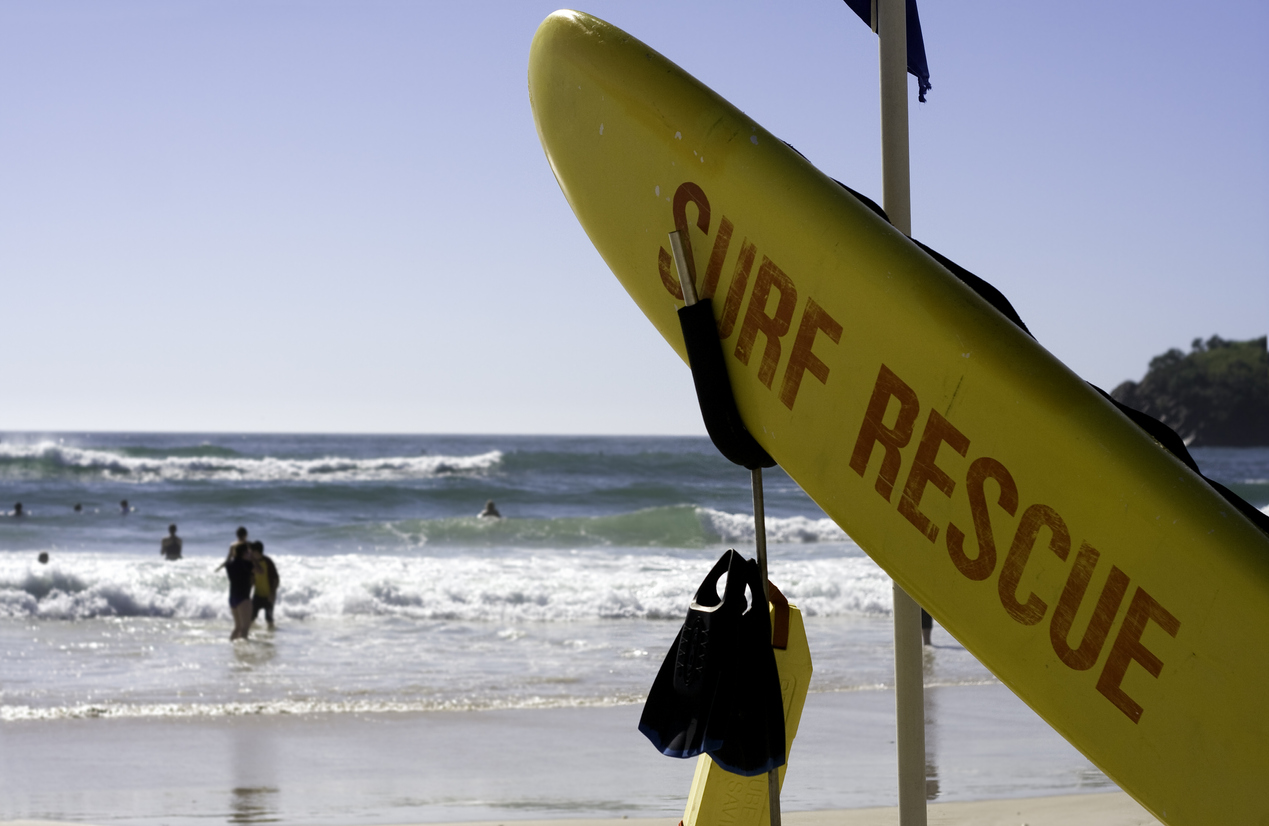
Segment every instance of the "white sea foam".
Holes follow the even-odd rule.
[[[514,709],[581,708],[608,707],[641,703],[646,700],[646,693],[633,691],[598,697],[529,695],[495,699],[487,698],[453,697],[418,700],[274,700],[256,702],[150,703],[79,703],[52,706],[0,705],[0,722],[39,721],[75,719],[206,718],[286,715],[411,713],[445,711],[484,711]],[[941,687],[994,685],[1000,682],[991,675],[925,681],[926,688]],[[893,686],[888,681],[862,685],[854,684],[819,686],[820,691],[830,692],[887,690]]]
[[[814,519],[803,516],[785,518],[769,517],[764,519],[767,541],[774,544],[794,543],[837,542],[849,541],[848,537],[838,525],[827,517]],[[703,521],[727,543],[753,543],[755,535],[754,515],[728,513],[707,508],[699,508]]]
[[[58,706],[0,705],[0,722],[33,721],[68,719],[205,718],[282,715],[327,714],[409,713],[443,711],[482,711],[504,709],[525,709],[599,707],[633,704],[645,700],[644,694],[632,692],[603,697],[551,696],[520,696],[496,700],[459,697],[407,701],[391,700],[274,700],[258,702],[146,703],[78,703]]]
[[[501,461],[503,454],[496,450],[469,456],[422,455],[360,459],[335,456],[304,459],[270,457],[256,458],[220,455],[147,457],[127,455],[123,452],[81,448],[46,441],[32,444],[0,443],[0,460],[37,461],[64,468],[97,473],[110,480],[141,482],[191,480],[238,481],[291,481],[336,482],[410,479],[431,477],[446,474],[479,472],[491,469]]]
[[[288,619],[374,616],[487,623],[566,622],[601,619],[676,619],[681,617],[712,559],[694,556],[571,550],[567,551],[426,557],[362,554],[313,557],[272,554],[283,577],[278,613]],[[72,620],[115,617],[154,617],[184,619],[228,618],[227,585],[223,573],[213,572],[207,559],[190,558],[174,563],[122,555],[86,553],[60,556],[48,565],[37,565],[27,556],[0,556],[0,616]],[[864,555],[831,555],[822,558],[772,559],[771,579],[810,616],[887,613],[891,607],[889,579]]]

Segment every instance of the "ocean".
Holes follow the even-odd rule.
[[[225,718],[601,708],[642,702],[701,577],[728,546],[752,556],[754,538],[748,473],[720,457],[706,438],[621,437],[146,434],[0,435],[0,500],[8,510],[21,501],[26,517],[0,519],[0,724],[47,724],[93,717],[152,721]],[[882,571],[778,468],[764,472],[771,579],[804,612],[814,663],[811,693],[882,690],[892,685],[891,584]],[[282,577],[274,632],[256,626],[250,640],[231,645],[226,576],[217,569],[240,525],[265,544]],[[1269,449],[1195,449],[1203,470],[1263,509],[1269,505]],[[975,658],[943,633],[925,664],[928,687],[997,685]],[[184,540],[184,559],[168,563],[158,551],[170,523]],[[505,518],[475,518],[490,498]]]
[[[748,473],[721,458],[706,438],[485,436],[375,436],[164,434],[7,435],[0,437],[0,502],[22,502],[28,517],[0,521],[0,648],[6,655],[0,686],[0,720],[109,715],[217,715],[270,712],[474,709],[612,704],[641,700],[701,578],[723,550],[733,546],[752,556],[754,538]],[[817,661],[812,691],[831,691],[889,683],[889,578],[777,467],[764,476],[771,578],[804,612]],[[217,570],[239,525],[263,543],[282,575],[275,633],[257,632],[247,645],[230,646],[226,578]],[[1269,449],[1201,449],[1194,453],[1206,472],[1260,507],[1269,506]],[[935,682],[955,685],[992,679],[971,655],[940,657]],[[157,551],[170,523],[178,524],[185,559],[167,563]],[[487,499],[495,500],[503,520],[475,518]]]

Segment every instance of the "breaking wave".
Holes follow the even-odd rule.
[[[67,475],[144,483],[157,481],[316,482],[382,481],[424,478],[452,474],[475,474],[497,468],[504,455],[496,450],[469,456],[430,455],[363,458],[332,456],[313,458],[245,457],[231,449],[209,445],[196,447],[156,450],[137,448],[107,450],[80,448],[46,441],[30,444],[0,443],[0,478],[42,478]]]
[[[713,551],[693,555],[572,550],[491,555],[417,556],[358,554],[313,557],[273,554],[283,579],[277,609],[281,617],[297,620],[358,616],[390,616],[408,620],[446,620],[499,623],[628,619],[679,620],[713,559]],[[63,620],[127,617],[147,617],[200,620],[229,619],[226,580],[207,557],[189,558],[173,563],[117,554],[85,553],[39,565],[25,555],[0,555],[0,617]],[[858,552],[826,554],[824,558],[778,559],[771,563],[772,580],[809,616],[889,613],[891,606],[890,580],[869,558]]]

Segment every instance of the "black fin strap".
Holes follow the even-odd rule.
[[[695,304],[679,309],[678,314],[704,424],[713,444],[729,460],[750,470],[775,466],[776,462],[754,439],[746,427],[735,404],[710,300],[702,299]]]
[[[1174,430],[1164,423],[1145,413],[1130,407],[1118,401],[1099,387],[1090,383],[1089,385],[1109,401],[1135,424],[1202,478],[1216,491],[1263,532],[1269,536],[1269,516],[1223,485],[1205,476],[1189,452],[1184,442]]]
[[[912,241],[984,300],[1028,335],[1034,338],[1012,305],[1001,291],[985,280],[918,240],[910,237]]]
[[[719,605],[722,601],[717,592],[717,582],[725,573],[729,575],[730,582],[730,571],[734,561],[738,559],[743,561],[743,557],[733,549],[729,549],[718,560],[702,582],[695,595],[693,602],[697,605],[704,607],[714,607]]]
[[[1201,474],[1199,467],[1189,452],[1184,442],[1174,430],[1154,417],[1123,404],[1113,398],[1110,394],[1091,382],[1087,384],[1112,404],[1142,430],[1152,437],[1193,471]]]
[[[1004,294],[991,284],[915,238],[908,236],[910,240],[952,273],[958,279],[991,305],[1028,335],[1032,335]],[[889,224],[891,222],[885,211],[872,200],[838,180],[831,179]]]
[[[1257,527],[1269,537],[1269,516],[1254,506],[1223,485],[1211,479],[1204,476],[1205,481]]]

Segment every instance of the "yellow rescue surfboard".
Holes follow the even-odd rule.
[[[530,48],[529,91],[540,140],[563,193],[605,262],[670,345],[685,355],[676,312],[682,304],[666,236],[677,228],[689,238],[690,277],[712,303],[738,407],[755,439],[862,548],[990,670],[1131,795],[1167,824],[1269,823],[1269,798],[1260,789],[1269,766],[1269,635],[1269,539],[1202,480],[922,250],[739,110],[637,39],[589,15],[559,11],[541,25]]]

